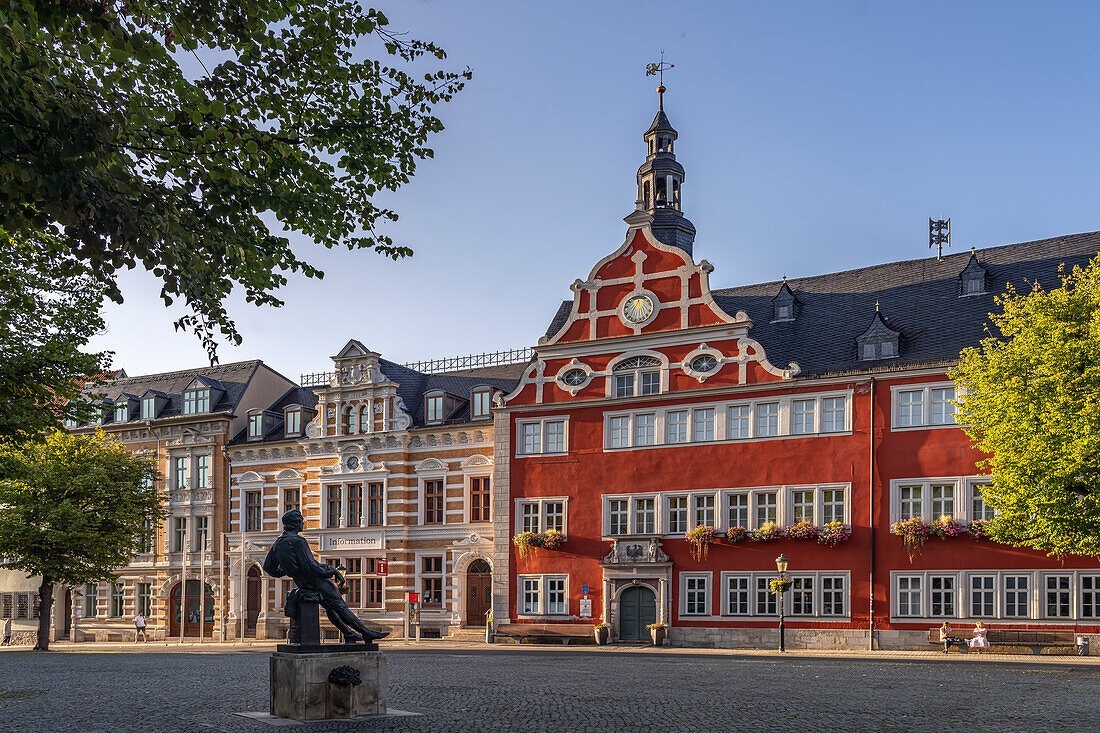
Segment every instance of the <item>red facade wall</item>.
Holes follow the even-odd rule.
[[[626,405],[555,406],[512,414],[513,447],[517,441],[516,419],[569,414],[569,456],[512,458],[511,498],[568,496],[568,541],[557,551],[537,550],[525,560],[512,553],[511,617],[516,617],[515,574],[569,573],[571,592],[569,614],[579,614],[579,587],[589,584],[594,610],[603,607],[601,560],[610,549],[610,541],[602,540],[603,494],[614,494],[849,482],[853,537],[836,548],[790,538],[770,543],[716,544],[703,561],[692,560],[685,540],[666,538],[662,543],[673,564],[673,609],[679,608],[679,571],[710,570],[717,581],[721,570],[775,571],[774,558],[782,552],[791,559],[791,571],[850,570],[850,621],[788,618],[788,628],[813,627],[868,629],[871,579],[871,516],[874,520],[875,629],[928,629],[928,623],[890,622],[890,570],[1017,569],[1098,568],[1096,558],[1048,558],[1040,553],[973,539],[967,535],[947,540],[931,539],[911,562],[899,539],[890,533],[890,479],[974,475],[979,457],[962,431],[957,428],[896,431],[890,429],[891,385],[944,381],[945,375],[875,381],[874,421],[874,507],[872,512],[869,479],[871,467],[871,385],[869,379],[815,386],[810,382],[780,389],[739,390],[709,397],[715,400],[853,389],[851,434],[604,452],[604,413]],[[735,618],[691,620],[677,617],[673,612],[673,626],[774,627],[774,619]],[[702,397],[686,394],[671,400],[636,400],[629,408],[698,403]],[[721,593],[713,592],[714,615],[720,614]],[[1068,625],[1079,630],[1100,632],[1100,626]],[[1010,624],[997,621],[998,628],[1026,627],[1028,623]]]

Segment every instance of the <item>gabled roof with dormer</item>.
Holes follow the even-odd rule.
[[[1034,281],[1048,289],[1060,286],[1059,266],[1085,265],[1100,252],[1100,232],[1089,232],[976,250],[976,258],[987,272],[988,294],[959,298],[959,274],[970,264],[971,252],[890,263],[803,278],[789,278],[785,281],[800,304],[796,320],[772,323],[773,300],[783,281],[775,281],[711,290],[714,300],[726,313],[744,312],[754,324],[748,334],[763,346],[772,364],[798,363],[801,378],[837,373],[862,372],[949,364],[955,362],[963,348],[978,345],[985,336],[996,293],[1003,293],[1008,282],[1024,293]],[[889,326],[902,334],[899,356],[886,362],[860,362],[853,344],[873,320],[876,301],[889,319]],[[558,333],[570,317],[573,300],[562,302],[545,333],[549,336]]]

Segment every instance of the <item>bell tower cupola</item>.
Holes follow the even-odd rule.
[[[674,152],[677,133],[671,124],[663,108],[663,96],[666,89],[662,82],[657,88],[659,96],[659,108],[649,128],[643,136],[647,146],[647,156],[637,173],[638,189],[635,212],[627,218],[628,223],[636,220],[639,212],[644,212],[652,217],[651,230],[658,240],[667,245],[679,247],[691,255],[695,233],[694,225],[682,215],[682,191],[685,174],[683,166],[677,162]],[[672,65],[663,62],[649,65],[648,75],[660,74]]]

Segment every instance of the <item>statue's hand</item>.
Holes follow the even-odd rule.
[[[333,577],[338,585],[342,586],[346,584],[346,579],[339,571],[334,569]]]

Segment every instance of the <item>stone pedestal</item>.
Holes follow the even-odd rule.
[[[270,713],[277,717],[303,721],[385,714],[388,677],[385,657],[378,651],[330,651],[313,653],[294,653],[276,652],[272,654],[270,664]],[[362,681],[359,685],[341,686],[328,681],[330,673],[340,666],[347,666],[357,670]]]

